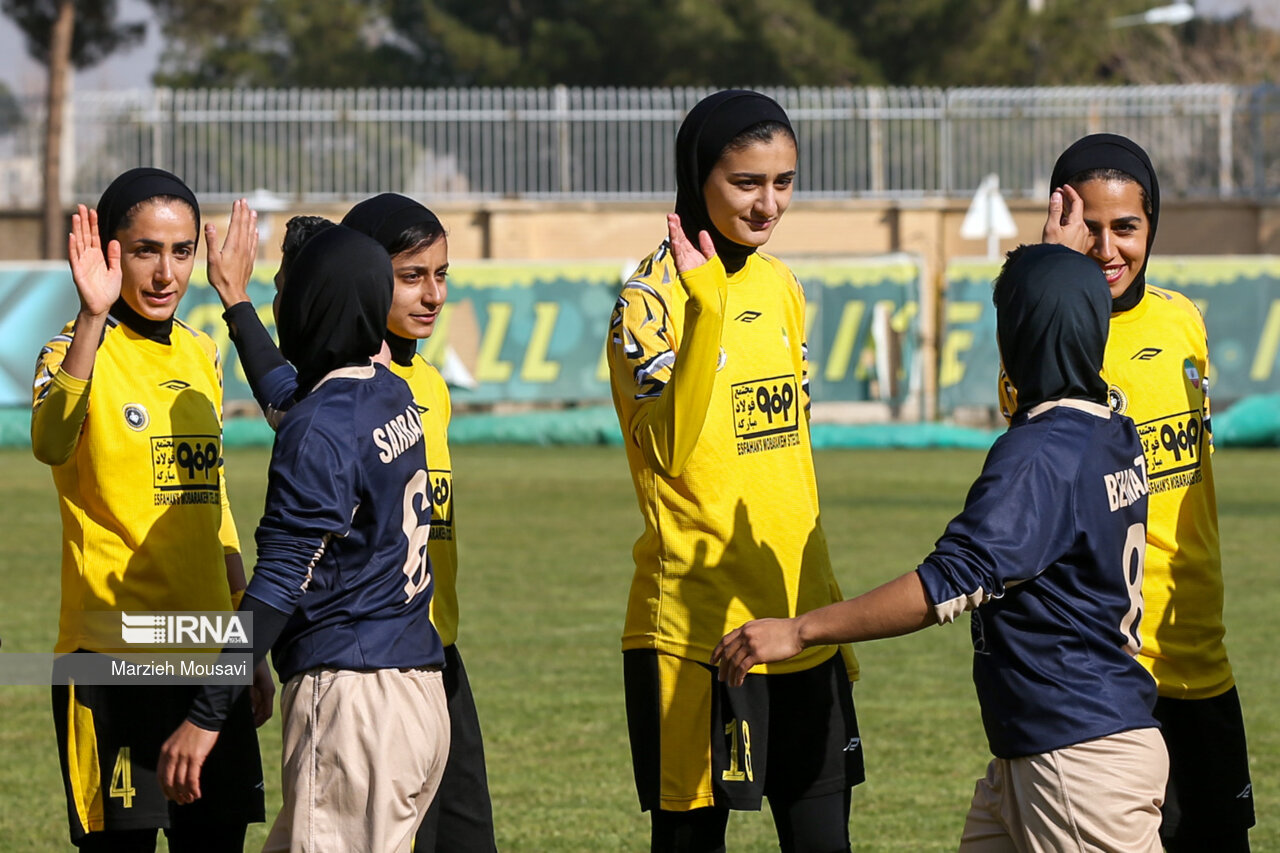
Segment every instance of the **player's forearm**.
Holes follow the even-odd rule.
[[[319,534],[278,526],[278,518],[263,518],[256,533],[257,557],[254,572],[246,591],[246,599],[252,596],[284,613],[292,613],[304,593],[312,567],[321,560],[330,540],[330,534]]]
[[[68,348],[60,369],[67,372],[69,376],[86,381],[91,378],[96,359],[96,355],[106,326],[107,314],[95,315],[82,310],[77,316],[74,328],[74,335]]]
[[[797,627],[801,642],[805,647],[871,640],[903,635],[937,623],[917,572],[912,571],[865,594],[797,616]]]
[[[37,404],[32,413],[31,436],[33,454],[40,461],[49,465],[60,465],[70,459],[75,450],[87,412],[89,396],[89,381],[58,370],[52,377],[42,399]]]
[[[281,354],[252,305],[246,301],[230,306],[223,316],[236,349],[248,383],[255,398],[265,413],[273,409],[283,411],[291,405],[296,388],[296,373]]]
[[[722,263],[715,258],[680,277],[688,292],[680,351],[672,369],[672,375],[657,402],[646,408],[636,426],[635,436],[649,464],[666,477],[677,477],[682,473],[698,442],[710,403],[718,365],[727,293],[727,280]]]
[[[238,553],[225,553],[224,557],[228,587],[231,594],[233,610],[238,608],[247,585],[242,556]]]
[[[286,626],[290,615],[246,593],[238,612],[252,614],[253,642],[251,671],[264,659]],[[232,684],[228,685],[205,685],[198,692],[190,710],[187,719],[200,728],[212,731],[219,731],[229,715],[231,707],[247,685]]]

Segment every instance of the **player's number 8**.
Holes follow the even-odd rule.
[[[1137,655],[1141,647],[1141,638],[1136,628],[1142,615],[1144,601],[1142,592],[1146,538],[1145,524],[1135,523],[1128,528],[1123,555],[1123,569],[1129,596],[1129,608],[1121,622],[1120,629],[1126,640],[1125,649],[1132,655]]]
[[[426,553],[429,540],[431,500],[429,496],[429,480],[426,470],[419,469],[406,485],[403,500],[402,530],[409,541],[403,571],[407,579],[404,588],[407,603],[427,588],[431,580]]]

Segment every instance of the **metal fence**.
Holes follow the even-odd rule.
[[[76,93],[69,106],[65,199],[92,199],[122,169],[145,162],[183,174],[203,199],[224,201],[260,188],[296,202],[349,200],[387,189],[436,200],[532,199],[665,200],[674,196],[673,145],[683,115],[708,89],[543,89],[325,90],[149,90]],[[1201,85],[1108,88],[938,89],[795,88],[764,90],[784,104],[795,125],[800,145],[799,190],[809,198],[903,198],[969,195],[987,173],[998,172],[1005,194],[1042,196],[1054,158],[1070,142],[1087,132],[1112,131],[1131,136],[1153,154],[1166,196],[1265,197],[1280,191],[1280,89],[1276,88]],[[0,205],[32,207],[37,196],[43,105],[28,102],[20,120],[0,127]]]

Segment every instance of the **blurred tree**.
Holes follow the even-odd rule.
[[[681,0],[622,3],[613,0],[269,0],[149,0],[162,21],[168,45],[156,83],[178,86],[341,87],[378,86],[700,86],[751,85],[1029,86],[1235,80],[1250,73],[1266,75],[1275,34],[1248,25],[1199,21],[1183,26],[1112,28],[1110,19],[1149,8],[1157,0],[1044,0],[1042,12],[1032,13],[1027,0]]]
[[[424,77],[450,84],[507,85],[808,85],[870,82],[876,72],[858,53],[856,41],[817,12],[813,0],[657,0],[639,5],[599,0],[392,0],[390,19],[400,36],[418,47],[417,56]]]
[[[807,85],[875,81],[877,71],[858,54],[855,40],[817,13],[814,0],[657,0],[644,4],[618,3],[613,0],[333,0],[320,4],[305,0],[148,0],[160,18],[168,44],[155,83],[176,86],[346,87],[361,86],[723,85]]]
[[[1179,83],[1222,82],[1243,85],[1280,84],[1280,30],[1256,25],[1249,12],[1225,20],[1197,19],[1179,28],[1155,27],[1134,28],[1131,34],[1133,48],[1120,56],[1117,73],[1127,81],[1138,83]]]
[[[61,196],[61,152],[66,89],[71,67],[86,68],[96,64],[118,49],[137,42],[145,35],[145,23],[118,23],[116,0],[0,0],[0,8],[23,32],[28,53],[48,68],[46,123],[42,185],[42,229],[43,257],[50,259],[62,257],[65,250],[66,227]]]
[[[280,88],[295,87],[335,88],[413,84],[403,69],[412,60],[389,26],[386,14],[387,0],[326,0],[322,4],[308,0],[223,0],[215,5],[203,0],[148,0],[160,19],[167,44],[154,83],[176,87],[239,86]]]
[[[13,133],[24,123],[24,116],[21,104],[6,84],[0,81],[0,137]]]

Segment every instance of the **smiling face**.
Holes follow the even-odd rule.
[[[387,320],[388,329],[397,336],[413,339],[422,339],[430,336],[447,296],[448,253],[447,238],[442,235],[424,248],[399,253],[391,257],[395,283],[392,307]]]
[[[1083,202],[1084,220],[1093,240],[1087,253],[1102,268],[1113,298],[1119,298],[1132,284],[1146,261],[1151,222],[1144,210],[1142,188],[1137,182],[1111,179],[1095,179],[1075,187]]]
[[[171,318],[185,292],[194,266],[197,234],[194,212],[185,202],[165,199],[143,201],[126,218],[126,225],[117,231],[115,235],[121,246],[122,283],[121,296],[134,311],[150,320],[163,321]]]
[[[708,217],[723,236],[738,244],[753,247],[763,246],[772,236],[774,228],[790,204],[796,168],[797,153],[794,141],[784,133],[775,133],[769,142],[755,142],[745,147],[725,151],[710,172],[703,189]]]

